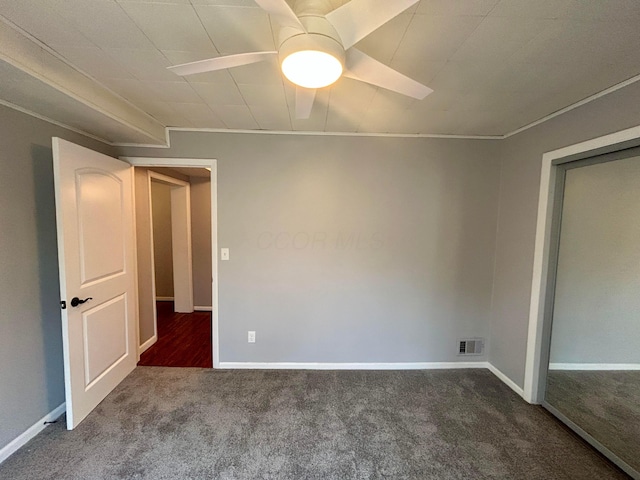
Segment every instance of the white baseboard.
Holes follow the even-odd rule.
[[[155,297],[156,301],[174,301],[174,297],[169,297],[157,296]]]
[[[627,370],[630,371],[635,371],[640,370],[640,364],[636,363],[632,364],[612,363],[614,364],[594,363],[549,363],[549,370],[564,370],[587,371],[612,371],[616,370],[623,371]]]
[[[219,368],[224,369],[282,369],[305,370],[410,370],[453,369],[488,368],[488,363],[483,361],[475,362],[426,362],[404,363],[319,363],[307,362],[303,363],[295,362],[220,362]]]
[[[27,443],[39,433],[47,426],[44,422],[50,422],[55,420],[61,416],[66,410],[65,402],[39,420],[33,425],[20,435],[4,447],[0,449],[0,464]]]
[[[158,337],[157,334],[153,336],[148,340],[141,345],[139,347],[139,354],[141,354],[157,342]]]
[[[508,386],[521,397],[524,399],[524,390],[513,381],[500,370],[490,363],[488,363],[488,369],[497,377],[504,383]]]
[[[197,311],[212,311],[212,306],[194,306],[194,310]]]
[[[500,380],[508,386],[521,397],[524,398],[524,390],[493,365],[486,361],[476,361],[474,362],[426,362],[404,363],[308,363],[286,362],[220,362],[219,369],[283,369],[306,370],[424,370],[447,369],[488,369]]]

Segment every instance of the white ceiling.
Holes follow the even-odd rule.
[[[251,0],[0,0],[0,14],[63,56],[69,62],[169,127],[383,133],[478,135],[504,135],[640,73],[640,0],[423,0],[357,44],[358,49],[434,89],[434,93],[420,101],[345,78],[319,92],[309,120],[296,120],[293,115],[293,87],[281,76],[275,61],[182,78],[166,70],[167,66],[226,54],[275,49],[276,24]],[[345,1],[331,0],[336,8]]]

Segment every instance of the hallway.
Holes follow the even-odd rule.
[[[194,312],[190,314],[174,313],[173,308],[173,302],[160,300],[157,304],[157,317],[158,339],[156,343],[142,354],[138,365],[143,366],[190,367],[212,368],[211,312]]]

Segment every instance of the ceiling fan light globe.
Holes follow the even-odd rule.
[[[332,55],[326,52],[315,50],[301,50],[293,53],[287,56],[282,62],[281,66],[283,74],[293,83],[302,87],[315,89],[329,86],[339,79],[343,71],[343,66],[341,61]]]

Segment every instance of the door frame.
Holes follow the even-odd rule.
[[[210,169],[211,179],[211,233],[212,255],[212,310],[211,314],[212,322],[212,330],[213,368],[219,368],[220,360],[219,347],[218,290],[218,235],[217,192],[217,159],[173,158],[143,157],[137,157],[121,156],[120,159],[129,163],[134,167],[154,168],[155,167],[182,167],[205,168]]]
[[[557,214],[557,192],[562,183],[559,177],[562,164],[640,146],[640,125],[631,128],[545,153],[542,158],[539,197],[533,264],[533,274],[531,291],[524,382],[524,399],[530,403],[537,404],[543,403],[547,366],[544,361],[548,354],[551,330],[550,324],[545,315],[551,295],[552,282],[549,281],[550,270],[553,266],[553,235],[554,213]]]
[[[171,216],[172,255],[173,271],[174,310],[179,313],[189,313],[194,312],[192,262],[191,208],[190,203],[190,183],[150,170],[147,170],[147,180],[149,192],[149,202],[151,215],[149,219],[151,243],[150,247],[151,259],[152,291],[154,302],[154,335],[157,335],[157,312],[155,306],[157,300],[155,280],[155,259],[154,242],[152,181],[171,186],[171,202],[170,206]],[[176,285],[185,287],[176,292]],[[182,240],[179,245],[178,239]]]
[[[548,402],[546,398],[547,378],[551,369],[550,358],[558,269],[560,250],[560,243],[567,172],[573,169],[582,168],[623,160],[640,156],[640,147],[627,147],[608,153],[599,154],[582,159],[565,162],[558,162],[553,165],[556,179],[550,236],[549,256],[547,268],[546,297],[543,315],[542,347],[540,360],[541,366],[538,381],[538,390],[542,406],[545,408],[597,450],[633,478],[639,478],[636,470],[577,423],[573,421],[564,413]]]

